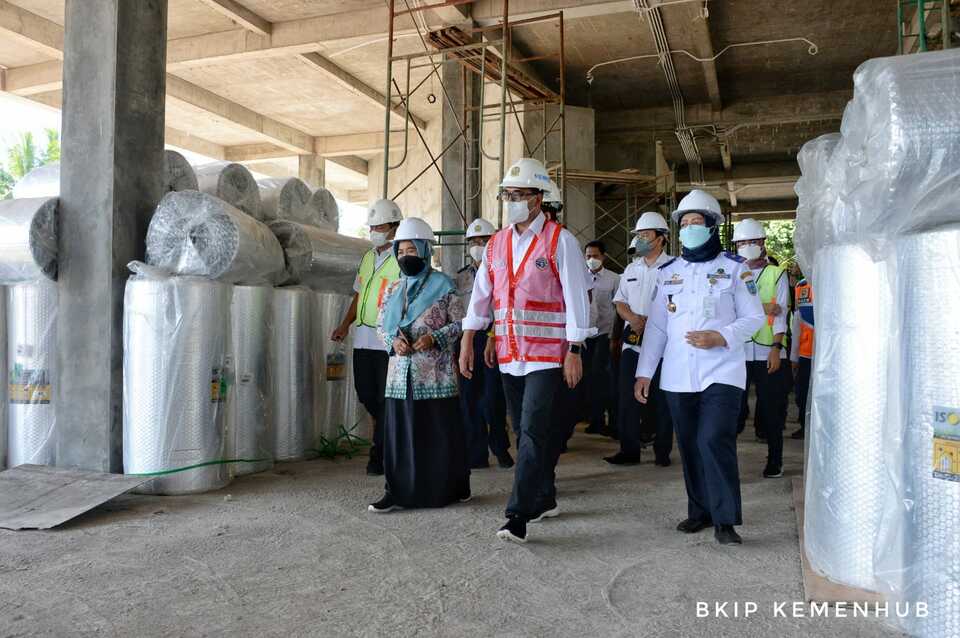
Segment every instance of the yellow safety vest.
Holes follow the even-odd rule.
[[[385,293],[390,284],[398,279],[400,275],[399,265],[392,252],[377,269],[376,264],[377,250],[373,249],[364,255],[360,265],[358,275],[360,287],[356,320],[356,325],[376,328],[378,324],[378,317]]]
[[[780,279],[784,274],[785,270],[777,266],[767,265],[762,270],[757,280],[757,288],[761,303],[776,303],[777,293],[777,286]],[[772,346],[774,333],[773,330],[773,315],[767,315],[765,325],[753,335],[752,340],[755,343],[766,346]]]

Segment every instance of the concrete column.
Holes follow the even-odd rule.
[[[323,157],[312,155],[299,155],[299,178],[307,183],[314,188],[325,188],[325,161]]]
[[[149,220],[160,197],[163,168],[167,0],[66,0],[63,84],[59,288],[58,381],[56,385],[58,465],[110,472],[122,472],[122,312],[124,285],[129,273],[127,262],[144,257],[144,240]]]
[[[464,195],[466,174],[465,170],[468,154],[466,141],[461,137],[441,159],[442,172],[449,190],[441,182],[441,221],[443,230],[465,229],[464,220],[460,213],[466,215],[464,207],[465,200]],[[450,100],[449,104],[440,94],[438,98],[442,103],[442,136],[441,151],[460,136],[461,130],[465,125],[463,110],[469,99],[465,76],[471,75],[459,64],[448,63],[441,66],[443,82]],[[442,250],[441,261],[443,271],[452,275],[464,265],[464,249],[452,246]]]

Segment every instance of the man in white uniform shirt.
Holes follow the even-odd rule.
[[[654,439],[655,464],[663,467],[670,466],[673,432],[665,397],[660,389],[660,367],[651,381],[650,399],[644,406],[637,401],[633,392],[638,357],[659,268],[672,258],[665,251],[670,228],[658,212],[646,212],[638,220],[635,227],[637,260],[629,264],[622,275],[614,300],[618,313],[625,323],[622,351],[619,369],[619,388],[618,429],[620,452],[603,460],[615,465],[639,463],[644,440]]]
[[[734,527],[743,523],[736,443],[737,422],[746,376],[743,343],[764,324],[764,314],[753,275],[741,257],[723,252],[717,231],[724,218],[717,200],[703,191],[693,190],[680,203],[673,215],[680,228],[682,255],[661,267],[646,327],[637,368],[636,397],[642,404],[649,400],[652,379],[662,359],[661,387],[667,398],[681,456],[688,499],[688,517],[676,527],[681,532],[694,533],[713,525],[719,544],[738,544],[742,542]]]
[[[611,341],[615,318],[614,296],[619,286],[620,276],[604,267],[606,256],[605,246],[602,241],[597,240],[587,243],[585,250],[586,262],[592,277],[592,289],[590,313],[590,325],[597,328],[598,334],[586,341],[586,357],[584,361],[584,381],[581,385],[581,395],[589,409],[590,422],[586,432],[593,434],[605,434],[609,431],[605,415],[609,415],[609,429],[616,428],[616,407],[614,403],[613,380],[611,372]]]

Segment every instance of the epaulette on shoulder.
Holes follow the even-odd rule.
[[[745,263],[746,259],[737,254],[725,251],[723,254],[724,256],[733,261],[740,263]]]
[[[659,267],[658,270],[662,270],[666,268],[672,264],[679,258],[675,257],[674,257]]]

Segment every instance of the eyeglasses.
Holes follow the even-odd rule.
[[[537,192],[521,191],[502,191],[497,198],[501,201],[512,202],[517,202],[529,200],[537,195]]]

